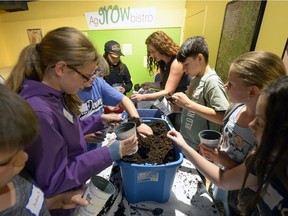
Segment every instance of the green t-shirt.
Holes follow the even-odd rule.
[[[193,77],[190,83],[190,88],[192,88],[192,95],[188,97],[193,101],[199,104],[212,108],[216,111],[225,111],[229,105],[225,91],[223,82],[214,70],[210,70],[202,77]],[[200,116],[191,110],[183,109],[182,113],[181,126],[180,132],[188,144],[196,150],[200,142],[198,135],[200,131],[208,129],[215,130],[220,130],[220,125],[210,122],[208,124],[206,119]]]

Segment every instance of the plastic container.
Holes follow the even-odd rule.
[[[141,118],[162,118],[162,116],[161,112],[157,109],[137,109],[138,113]],[[126,111],[125,110],[122,114],[123,119],[124,118],[128,118],[128,115]]]
[[[161,112],[157,109],[137,109],[139,115],[142,119],[144,117],[149,119],[150,118],[160,118],[161,120],[162,116]]]
[[[182,113],[180,112],[173,112],[169,114],[166,117],[166,118],[170,124],[174,127],[176,131],[180,131],[181,125],[181,117]]]
[[[165,114],[163,115],[167,115],[166,116],[171,113],[171,107],[167,100],[163,95],[162,97],[158,98],[154,103],[153,105],[155,106]]]
[[[217,148],[219,145],[222,135],[218,131],[212,130],[203,130],[199,132],[198,135],[200,139],[200,142],[213,148]]]
[[[153,201],[161,203],[167,202],[169,200],[172,187],[176,173],[177,169],[181,164],[183,160],[183,156],[181,152],[175,147],[176,161],[161,165],[145,164],[139,164],[131,163],[120,161],[117,162],[120,168],[124,189],[124,195],[126,199],[129,203],[135,203],[145,201]],[[144,119],[144,122],[147,122],[155,120],[164,120],[167,124],[167,128],[170,129],[171,128],[167,121],[162,119],[156,118]]]

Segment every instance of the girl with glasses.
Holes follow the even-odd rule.
[[[97,63],[99,56],[95,48],[89,39],[81,32],[75,28],[67,27],[61,27],[47,33],[40,43],[35,45],[30,45],[24,48],[20,54],[18,61],[7,80],[6,86],[15,92],[20,94],[31,106],[36,113],[40,127],[40,134],[34,142],[25,148],[29,158],[26,164],[26,168],[31,175],[47,197],[51,197],[56,196],[63,192],[70,191],[81,188],[89,178],[95,175],[111,165],[113,161],[119,160],[123,156],[131,153],[138,141],[136,135],[120,142],[116,141],[110,145],[87,152],[87,146],[85,140],[84,135],[103,129],[105,125],[113,125],[123,119],[117,115],[108,114],[96,115],[92,115],[82,120],[78,118],[80,112],[79,107],[82,103],[77,95],[78,91],[83,89],[84,85],[87,81],[85,77],[90,78],[97,67]],[[69,215],[71,210],[58,209],[50,211],[51,215]]]

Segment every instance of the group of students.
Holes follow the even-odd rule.
[[[52,199],[63,193],[82,189],[88,179],[100,172],[125,155],[130,154],[137,144],[138,140],[136,135],[121,141],[116,140],[108,145],[87,151],[86,141],[84,136],[102,130],[107,125],[114,125],[124,119],[116,114],[98,114],[88,115],[84,118],[79,118],[82,102],[77,95],[79,91],[83,90],[87,84],[91,84],[97,70],[99,55],[90,40],[81,32],[75,28],[63,27],[48,32],[39,44],[26,46],[20,54],[18,61],[5,83],[6,87],[18,94],[28,102],[36,114],[40,128],[39,134],[33,142],[25,147],[25,151],[29,156],[24,169],[31,177],[44,193],[45,197]],[[148,125],[139,122],[137,131],[144,136],[154,133]],[[69,215],[73,209],[65,209],[57,208],[50,210],[50,215]],[[129,115],[135,119],[139,118],[136,108],[132,105],[128,110]],[[133,105],[134,104],[122,95],[115,100],[127,101]],[[4,134],[13,135],[13,130]]]
[[[234,60],[230,67],[229,72],[228,81],[225,85],[226,92],[229,97],[231,104],[226,110],[222,118],[222,138],[218,148],[210,148],[203,144],[196,146],[188,140],[182,130],[185,126],[185,122],[181,124],[180,133],[176,131],[170,131],[168,135],[182,150],[185,155],[206,178],[219,187],[228,191],[228,196],[227,200],[229,208],[230,215],[239,215],[244,212],[245,215],[257,214],[256,211],[258,206],[261,216],[275,211],[281,216],[280,212],[287,210],[287,196],[281,192],[287,190],[287,160],[283,160],[280,166],[284,166],[286,170],[281,176],[273,173],[263,173],[267,167],[262,167],[261,175],[269,175],[269,180],[257,180],[258,173],[251,169],[258,169],[251,166],[246,168],[246,164],[251,158],[255,159],[254,155],[260,150],[262,134],[259,128],[264,128],[264,124],[268,118],[266,113],[260,117],[256,108],[256,105],[262,89],[272,81],[277,80],[282,77],[286,80],[287,73],[282,61],[277,55],[267,52],[256,51],[243,54]],[[209,108],[204,104],[196,104],[194,99],[190,100],[187,95],[180,93],[175,93],[172,97],[175,103],[180,105],[185,109],[194,111],[195,115],[202,116],[205,120],[209,119]],[[270,197],[266,194],[265,199],[260,199],[260,195],[265,194],[265,186],[275,179],[281,186],[281,190],[274,189],[275,193]],[[282,115],[286,115],[285,110],[277,111]],[[275,202],[271,204],[271,200],[275,200],[274,194],[279,199]],[[216,114],[210,111],[211,118]],[[273,163],[274,154],[271,159],[271,163]],[[259,188],[255,187],[260,181]],[[193,55],[191,61],[196,60]],[[274,133],[266,131],[265,134]],[[187,70],[189,70],[189,64],[187,64]],[[277,178],[281,178],[280,184]],[[248,207],[248,203],[254,204]],[[242,183],[245,178],[246,184]],[[205,106],[199,109],[196,107]],[[275,128],[280,126],[281,125],[273,126]],[[269,152],[274,152],[270,148]],[[243,198],[248,198],[244,202]],[[193,92],[197,91],[194,87]],[[280,105],[281,100],[277,101]],[[254,173],[249,176],[248,173]],[[239,194],[241,198],[239,203]],[[204,159],[209,158],[211,161]],[[252,183],[249,179],[253,179]]]
[[[287,160],[280,156],[275,160],[282,160],[279,164],[283,173],[279,175],[271,172],[263,173],[265,167],[255,173],[256,167],[251,161],[246,170],[245,164],[253,158],[260,148],[262,135],[259,131],[259,122],[256,105],[262,89],[266,87],[271,82],[287,76],[287,72],[282,60],[276,55],[269,52],[257,51],[245,53],[234,60],[230,67],[228,81],[225,85],[213,69],[208,65],[209,55],[208,44],[203,36],[195,36],[185,40],[177,52],[176,60],[182,65],[182,71],[191,78],[188,88],[185,92],[177,91],[172,94],[172,104],[180,109],[182,114],[180,132],[173,130],[168,133],[168,137],[174,141],[183,151],[186,156],[193,162],[198,171],[216,185],[228,192],[227,201],[230,215],[251,214],[268,214],[267,212],[282,214],[287,211],[287,169]],[[200,142],[198,133],[204,129],[222,130],[222,138],[218,149],[210,148]],[[275,196],[269,196],[270,191],[265,194],[266,187],[271,183],[277,199],[275,203]],[[250,184],[249,180],[253,174],[256,180]],[[277,155],[273,155],[270,162],[274,163],[273,158]],[[151,57],[157,59],[152,51]],[[140,99],[147,97],[137,95]],[[261,128],[265,126],[262,119]],[[260,118],[268,119],[267,115]],[[259,172],[261,173],[259,178],[256,177]],[[284,109],[281,113],[286,114]],[[268,181],[265,175],[269,176]],[[212,162],[205,159],[209,158]],[[242,183],[244,179],[246,184]],[[264,193],[265,197],[261,198]]]
[[[217,74],[208,64],[209,56],[208,44],[202,36],[189,37],[179,48],[164,32],[158,31],[151,34],[146,41],[148,54],[147,63],[148,71],[160,70],[160,81],[156,83],[144,83],[145,88],[159,88],[160,91],[146,95],[134,94],[129,98],[124,95],[126,88],[119,92],[109,85],[103,78],[111,65],[107,65],[107,57],[116,61],[122,55],[120,48],[115,41],[109,42],[104,48],[108,51],[103,60],[87,37],[75,28],[63,27],[48,32],[39,44],[26,46],[21,53],[17,63],[5,83],[5,87],[0,85],[0,123],[1,127],[0,166],[0,213],[4,215],[32,215],[70,215],[75,204],[88,205],[81,197],[83,186],[87,180],[132,151],[137,142],[137,135],[122,141],[114,141],[108,145],[87,150],[86,142],[93,142],[102,135],[100,131],[123,120],[118,114],[103,114],[103,105],[114,106],[120,103],[137,124],[137,131],[144,137],[154,133],[149,126],[141,122],[132,101],[154,100],[162,96],[172,95],[172,105],[182,112],[182,121],[180,131],[170,130],[167,135],[204,176],[223,189],[231,191],[229,200],[231,215],[243,214],[248,215],[283,215],[288,209],[287,199],[288,195],[288,162],[286,141],[288,117],[285,104],[288,103],[288,83],[287,72],[281,59],[275,54],[261,51],[249,52],[238,57],[230,66],[228,82],[224,84]],[[198,132],[204,129],[217,129],[222,128],[222,138],[219,149],[211,149],[200,143]],[[39,194],[38,204],[33,206],[28,200],[35,201],[35,194]],[[16,200],[22,200],[18,207]],[[25,206],[19,212],[20,205]],[[231,103],[229,104],[226,92]],[[205,159],[210,158],[212,162]]]
[[[275,160],[283,160],[278,164],[283,172],[281,175],[275,174],[271,171],[264,173],[265,167],[255,173],[256,167],[251,161],[246,170],[245,164],[250,158],[259,159],[255,156],[260,148],[262,135],[259,131],[259,122],[256,105],[262,89],[269,85],[273,81],[286,78],[287,72],[282,60],[276,55],[269,52],[257,51],[245,53],[236,58],[230,66],[228,82],[224,85],[223,81],[209,65],[209,53],[208,44],[203,36],[195,36],[185,40],[176,53],[175,61],[179,64],[181,72],[190,77],[190,82],[186,91],[169,90],[169,83],[162,87],[162,92],[166,96],[172,93],[172,104],[177,111],[181,110],[181,122],[180,133],[174,130],[170,131],[168,135],[183,151],[187,158],[191,159],[197,170],[216,185],[228,192],[227,201],[230,215],[251,214],[270,214],[282,214],[287,211],[287,185],[288,171],[287,160],[280,156]],[[199,132],[206,129],[222,130],[222,138],[218,149],[210,148],[200,143]],[[159,47],[148,43],[147,47],[149,59],[159,64],[161,57],[164,62],[163,53]],[[156,99],[161,96],[161,92],[144,95],[131,95],[132,100],[143,100]],[[266,187],[271,183],[274,195],[269,197],[270,191],[265,194]],[[149,83],[143,83],[144,88],[157,87],[157,85]],[[257,180],[250,184],[249,180],[252,174]],[[270,119],[262,114],[262,127],[264,127],[263,119]],[[164,67],[169,68],[170,64],[167,60]],[[275,155],[274,154],[271,158],[272,165]],[[174,86],[179,83],[174,79]],[[206,160],[205,158],[211,159],[212,163]],[[266,163],[260,162],[268,166],[270,162]],[[260,178],[255,177],[260,172]],[[164,73],[160,68],[160,75]],[[268,152],[274,152],[271,148]],[[255,187],[259,182],[259,188]],[[281,113],[286,114],[284,109]],[[241,200],[237,199],[240,194]],[[268,181],[265,175],[269,176]],[[164,80],[161,78],[159,83]],[[277,198],[276,203],[274,194]],[[242,183],[244,179],[246,184]],[[261,198],[264,193],[265,197]]]

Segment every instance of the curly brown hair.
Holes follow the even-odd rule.
[[[162,31],[158,31],[154,32],[146,39],[145,44],[148,45],[152,45],[160,54],[168,56],[176,56],[179,50],[179,45],[176,44],[167,34]],[[155,67],[158,70],[160,66],[160,71],[161,73],[162,67],[161,69],[159,62],[157,62],[153,59],[149,57],[150,55],[149,51],[147,49],[147,57],[148,55],[147,62],[147,68],[150,75],[154,73],[154,71]]]

